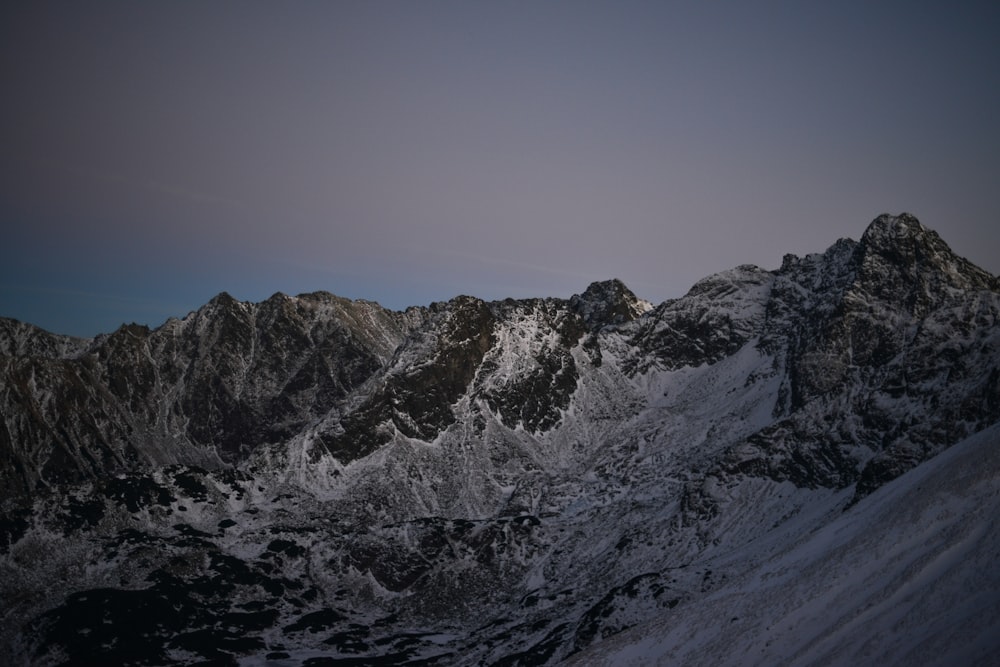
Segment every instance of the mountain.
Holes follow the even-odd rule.
[[[153,330],[133,324],[90,340],[58,336],[12,320],[0,320],[0,510],[0,645],[7,664],[123,664],[428,665],[650,664],[988,664],[1000,645],[1000,570],[996,568],[1000,414],[1000,280],[954,255],[936,233],[906,214],[878,216],[858,241],[842,239],[821,254],[786,258],[774,272],[747,265],[704,278],[683,297],[652,306],[616,280],[593,284],[574,298],[485,301],[467,296],[398,312],[320,292],[247,304],[222,293],[199,310]]]
[[[998,508],[996,496],[1000,430],[996,425],[969,438],[907,475],[906,483],[886,484],[854,508],[818,526],[811,516],[779,536],[787,542],[777,554],[755,553],[766,541],[731,556],[756,561],[736,579],[685,606],[646,621],[568,660],[572,665],[705,665],[896,664],[985,665],[995,663],[1000,572],[996,565],[1000,536],[993,526]]]

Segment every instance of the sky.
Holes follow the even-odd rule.
[[[745,263],[776,269],[785,253],[821,252],[841,237],[857,238],[880,213],[911,212],[942,236],[953,250],[996,275],[1000,269],[1000,2],[867,2],[383,1],[347,2],[14,2],[0,8],[0,313],[59,333],[90,337],[132,321],[155,326],[196,309],[222,290],[248,301],[321,290],[398,309],[467,294],[489,299],[573,295],[594,281],[620,277],[638,296],[657,302],[681,296],[701,277]]]

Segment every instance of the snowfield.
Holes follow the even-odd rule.
[[[877,490],[818,528],[812,521],[792,521],[785,534],[800,534],[757,564],[758,552],[773,550],[768,539],[745,545],[734,559],[718,558],[718,566],[733,572],[742,561],[754,564],[720,589],[630,629],[570,658],[568,665],[773,665],[995,665],[1000,651],[1000,536],[996,522],[1000,514],[1000,426],[991,427]],[[842,493],[832,504],[837,509],[845,499]]]

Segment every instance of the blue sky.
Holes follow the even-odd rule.
[[[465,293],[487,298],[572,295],[596,280],[619,277],[641,296],[656,302],[679,296],[706,274],[747,262],[776,269],[784,253],[820,252],[842,236],[857,238],[878,213],[909,211],[940,233],[955,251],[994,273],[1000,272],[1000,84],[1000,7],[993,3],[573,2],[95,3],[13,2],[0,7],[0,208],[0,313],[61,333],[90,336],[132,321],[155,325],[196,308],[222,290],[247,301],[320,289],[401,309]]]

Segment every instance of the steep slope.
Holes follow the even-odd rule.
[[[732,586],[784,559],[844,516],[868,516],[882,486],[979,432],[960,452],[991,446],[1000,417],[1000,282],[954,255],[937,235],[906,214],[876,218],[859,241],[840,240],[822,254],[787,258],[776,272],[744,265],[701,280],[683,297],[652,307],[615,280],[594,284],[572,299],[481,300],[465,296],[400,313],[319,293],[246,304],[222,294],[198,311],[152,331],[133,326],[91,341],[72,341],[10,323],[3,334],[3,398],[10,492],[0,530],[0,600],[8,662],[57,663],[64,659],[145,660],[164,665],[202,660],[315,664],[378,660],[385,664],[548,664],[591,650],[632,625],[722,608],[754,590]],[[945,623],[951,603],[925,607],[931,623]],[[903,607],[893,602],[872,615],[879,623]],[[822,661],[806,637],[799,655]],[[857,563],[876,572],[885,564],[878,558]],[[685,654],[711,663],[692,643]],[[798,590],[816,588],[807,573]]]
[[[964,440],[948,452],[900,477],[821,526],[802,522],[775,553],[758,556],[752,543],[738,557],[757,562],[721,589],[638,626],[568,661],[574,665],[837,665],[860,664],[901,665],[994,665],[1000,644],[1000,569],[996,564],[1000,535],[995,519],[1000,511],[1000,427],[994,426]]]

